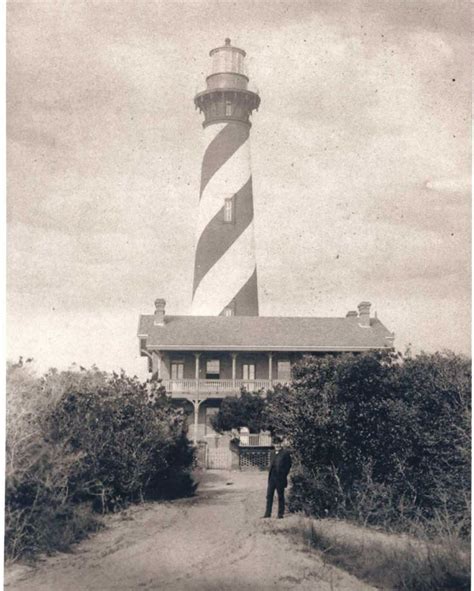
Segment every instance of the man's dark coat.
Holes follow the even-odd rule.
[[[287,487],[288,483],[287,478],[289,472],[291,468],[292,462],[290,452],[286,449],[282,449],[277,453],[273,454],[270,465],[268,482],[274,484],[277,489]]]

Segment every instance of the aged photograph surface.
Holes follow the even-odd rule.
[[[470,590],[471,350],[471,4],[466,0],[137,0],[7,1],[7,308],[5,514],[5,588],[11,591],[162,591]]]

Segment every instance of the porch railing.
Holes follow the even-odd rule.
[[[169,393],[193,393],[197,392],[222,394],[238,392],[243,386],[246,390],[256,392],[262,389],[266,389],[271,388],[274,383],[278,383],[278,380],[244,380],[240,379],[236,380],[228,379],[182,379],[170,380],[163,380],[162,384]]]

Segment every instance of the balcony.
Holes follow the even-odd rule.
[[[234,395],[239,393],[242,387],[251,392],[256,392],[272,388],[277,383],[281,383],[281,380],[264,380],[260,379],[256,380],[228,379],[180,379],[178,380],[163,380],[162,384],[166,389],[166,391],[174,397],[194,397],[198,394],[210,398],[221,398]]]

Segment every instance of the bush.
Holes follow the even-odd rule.
[[[260,393],[251,393],[242,388],[240,397],[227,397],[222,402],[218,412],[211,420],[212,426],[219,433],[242,427],[248,427],[251,433],[258,433],[265,428],[264,417],[265,400]]]
[[[471,365],[470,360],[451,354],[423,355],[405,361],[400,383],[402,401],[413,411],[409,414],[406,428],[410,438],[411,448],[410,457],[406,463],[405,477],[417,494],[417,505],[427,509],[429,514],[444,512],[461,517],[466,514],[470,514],[470,491],[471,477],[470,470],[471,448]]]
[[[102,512],[119,509],[128,503],[147,498],[167,498],[192,494],[195,488],[190,473],[194,453],[186,437],[186,420],[182,411],[174,408],[156,384],[144,384],[123,374],[110,376],[96,369],[61,372],[51,370],[41,378],[36,378],[28,365],[21,361],[17,364],[9,364],[7,370],[7,459],[6,488],[6,556],[11,558],[64,548],[99,525],[90,508]]]
[[[192,462],[193,452],[186,438],[185,417],[182,411],[173,407],[165,395],[156,390],[149,394],[145,384],[141,384],[136,378],[128,378],[124,374],[113,376],[99,391],[67,391],[47,418],[47,430],[52,440],[67,446],[72,454],[81,453],[81,460],[73,474],[75,496],[76,500],[94,499],[95,505],[103,511],[130,501],[140,500],[146,497],[169,497],[172,493],[169,487],[176,488],[175,481],[181,471],[189,468]]]
[[[295,366],[291,388],[278,388],[268,396],[266,412],[274,428],[287,436],[293,446],[299,469],[294,473],[290,506],[320,516],[352,517],[362,522],[399,526],[419,519],[430,520],[443,511],[457,522],[466,522],[469,512],[470,478],[470,362],[465,358],[451,354],[420,355],[413,358],[387,353],[372,353],[361,355],[308,357]]]

